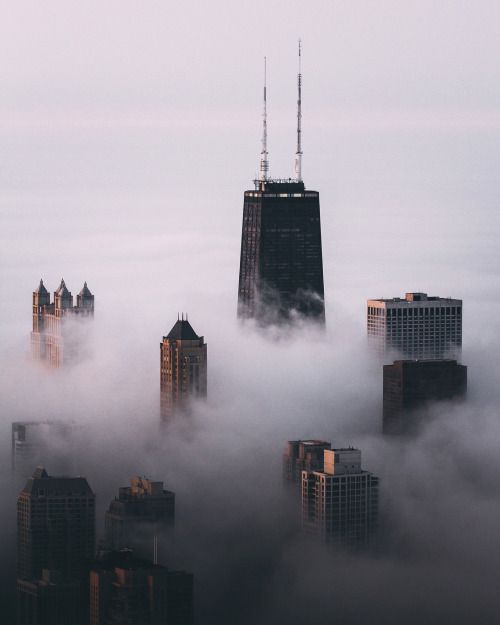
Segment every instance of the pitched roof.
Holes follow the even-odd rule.
[[[66,297],[70,296],[71,295],[67,288],[65,284],[64,279],[61,279],[61,282],[58,288],[55,293],[59,296]]]
[[[87,285],[87,283],[85,280],[83,288],[81,290],[78,295],[80,296],[91,297],[92,295]]]
[[[169,333],[166,338],[173,340],[197,340],[200,338],[195,332],[192,327],[187,320],[177,320],[177,321]]]
[[[34,292],[40,294],[44,295],[48,294],[48,292],[43,283],[43,281],[44,280],[40,279],[40,282],[37,288]]]

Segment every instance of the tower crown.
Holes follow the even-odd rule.
[[[35,289],[34,293],[35,293],[42,296],[47,295],[48,295],[48,292],[43,283],[43,281],[44,280],[40,279],[40,282],[37,288]]]
[[[167,336],[168,339],[173,340],[199,340],[200,338],[196,333],[188,321],[183,319],[180,320],[178,319]]]

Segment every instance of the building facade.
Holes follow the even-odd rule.
[[[333,544],[340,548],[355,549],[367,547],[372,541],[378,524],[378,491],[379,481],[377,477],[361,468],[361,451],[352,448],[324,450],[324,466],[322,471],[302,471],[302,527],[305,532],[314,535],[325,542]]]
[[[248,317],[255,318],[261,322],[278,322],[296,314],[324,322],[324,290],[319,195],[317,191],[306,190],[303,181],[283,180],[256,181],[256,190],[245,191],[244,196],[238,296],[238,315],[243,318]]]
[[[105,514],[105,526],[106,546],[112,550],[119,550],[125,548],[131,548],[139,555],[145,555],[150,551],[153,544],[153,538],[166,529],[173,526],[175,515],[175,493],[164,489],[163,482],[154,482],[143,477],[132,477],[130,487],[121,487],[117,498],[113,500]]]
[[[78,342],[74,327],[68,328],[67,319],[88,318],[94,315],[94,297],[88,288],[86,282],[77,296],[77,305],[73,306],[73,297],[62,279],[59,287],[54,293],[54,300],[51,304],[51,298],[41,279],[38,288],[34,291],[32,300],[33,328],[31,335],[31,346],[33,358],[44,362],[50,366],[57,368],[71,361],[81,347]]]
[[[204,341],[204,337],[196,334],[187,319],[182,318],[177,321],[167,336],[164,336],[160,346],[160,396],[161,414],[163,419],[168,419],[180,412],[186,412],[189,408],[190,401],[194,399],[204,399],[207,395],[207,345]]]
[[[449,359],[440,360],[402,360],[396,361],[391,365],[383,365],[383,433],[401,434],[414,432],[421,423],[421,419],[416,411],[425,407],[432,401],[459,399],[465,397],[467,389],[467,367]]]
[[[114,623],[140,625],[193,625],[193,578],[191,574],[179,571],[171,571],[165,567],[135,557],[130,549],[117,552],[103,552],[91,568],[90,577],[90,625],[110,625]]]
[[[18,580],[17,585],[18,590],[17,597],[17,625],[84,625],[84,618],[82,612],[82,608],[84,593],[81,582],[74,580],[67,580],[61,576],[59,572],[44,569],[40,579],[34,580]]]
[[[424,293],[406,293],[405,298],[381,299],[367,300],[367,329],[369,342],[383,358],[393,360],[393,356],[402,355],[406,358],[419,359],[438,359],[447,358],[460,359],[462,343],[462,300],[429,296]]]
[[[297,440],[293,441],[288,441],[283,454],[283,478],[285,482],[301,484],[302,478],[302,471],[306,471],[310,472],[323,470],[324,462],[324,449],[331,449],[331,443],[319,440]]]

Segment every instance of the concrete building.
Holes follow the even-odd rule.
[[[325,542],[344,548],[361,548],[369,546],[377,527],[378,515],[378,478],[369,472],[361,469],[361,451],[353,448],[324,450],[324,466],[322,471],[302,471],[302,527],[305,532],[315,535]]]
[[[160,390],[161,414],[163,419],[169,419],[179,412],[187,412],[191,399],[202,399],[207,397],[207,346],[203,337],[196,334],[187,319],[182,318],[177,321],[167,336],[164,336],[160,346]]]
[[[33,358],[56,368],[60,367],[74,359],[82,346],[74,325],[68,326],[68,319],[77,319],[93,317],[94,312],[94,297],[88,288],[86,282],[77,296],[77,305],[73,306],[73,297],[62,279],[59,287],[54,293],[54,301],[51,303],[49,294],[41,279],[39,286],[33,293],[32,303],[33,321],[33,329],[31,335],[31,346]]]
[[[261,324],[278,323],[300,315],[324,324],[325,319],[322,250],[319,193],[305,188],[302,176],[301,121],[301,94],[302,76],[299,66],[298,81],[297,145],[295,157],[295,178],[270,178],[267,145],[267,88],[264,84],[264,103],[263,132],[259,179],[254,181],[254,189],[245,191],[244,196],[238,294],[238,316],[242,318],[256,318]]]
[[[369,342],[378,352],[385,361],[392,360],[399,355],[414,359],[436,359],[449,358],[460,359],[462,343],[462,300],[429,296],[425,293],[406,293],[405,298],[381,299],[370,299],[367,303],[367,329]]]
[[[95,542],[95,497],[85,478],[79,477],[73,478],[49,476],[43,467],[38,467],[19,495],[17,505],[17,542],[18,558],[17,603],[24,620],[18,625],[30,625],[34,623],[81,623],[73,619],[74,613],[73,601],[78,596],[83,597],[83,583],[88,570],[87,566],[94,556]],[[79,613],[83,618],[85,605],[78,604]],[[55,613],[63,609],[67,611],[60,614]],[[78,595],[78,588],[82,588],[82,594]],[[50,621],[47,611],[51,611]],[[41,620],[44,614],[47,621]]]
[[[90,625],[109,625],[113,623],[140,625],[191,625],[193,621],[193,575],[179,571],[171,571],[165,567],[135,557],[129,549],[117,552],[103,552],[91,568],[90,575]]]
[[[130,487],[121,487],[117,498],[112,501],[105,515],[105,526],[106,546],[113,550],[119,550],[125,548],[132,548],[136,554],[144,556],[152,551],[153,537],[162,533],[174,524],[175,510],[175,493],[163,489],[163,482],[154,482],[143,477],[132,477]]]
[[[331,443],[319,440],[296,440],[294,441],[288,441],[283,454],[283,477],[285,482],[289,482],[301,484],[302,476],[302,471],[322,471],[324,463],[324,449],[331,449]]]
[[[396,361],[391,365],[383,365],[383,432],[397,434],[414,432],[422,422],[417,410],[425,407],[431,402],[442,400],[462,399],[466,394],[467,388],[467,367],[458,363],[454,360],[441,359],[443,360],[402,360]]]

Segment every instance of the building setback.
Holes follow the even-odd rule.
[[[88,288],[86,282],[77,296],[77,304],[73,307],[73,297],[62,279],[59,287],[54,293],[54,300],[52,304],[49,295],[41,279],[39,286],[33,293],[32,303],[33,321],[33,329],[31,335],[31,341],[32,355],[35,360],[43,361],[50,366],[57,368],[71,361],[79,350],[78,338],[74,334],[74,328],[68,328],[67,319],[88,318],[94,315],[94,297]]]
[[[301,484],[302,474],[303,470],[310,472],[315,471],[322,471],[324,464],[324,449],[331,449],[331,443],[319,440],[296,440],[294,441],[288,441],[283,454],[283,478],[285,482],[289,482]]]
[[[163,419],[169,419],[179,412],[187,412],[191,399],[202,399],[207,397],[207,347],[203,336],[198,336],[187,320],[183,318],[177,321],[167,336],[164,336],[160,346],[160,394],[161,414]]]
[[[462,343],[462,300],[429,296],[425,293],[406,293],[405,298],[381,299],[367,300],[367,332],[370,343],[384,359],[399,354],[407,358],[430,359],[454,358],[460,360]]]
[[[163,482],[155,482],[142,477],[132,477],[130,487],[120,487],[118,497],[111,502],[108,510],[105,514],[105,524],[106,546],[113,550],[119,550],[125,548],[133,548],[136,553],[144,549],[144,553],[151,552],[154,536],[174,524],[175,508],[175,493],[163,489]]]
[[[315,535],[323,541],[344,548],[361,548],[369,546],[376,530],[378,518],[378,478],[369,472],[361,469],[361,451],[352,448],[324,450],[324,466],[322,471],[302,471],[302,527],[305,532]]]
[[[383,365],[383,433],[410,433],[418,428],[420,421],[415,411],[426,406],[430,401],[458,399],[465,397],[467,389],[467,367],[449,359],[440,360],[402,360],[396,361],[391,365]]]
[[[171,571],[165,567],[154,564],[146,560],[137,559],[129,549],[117,552],[103,552],[91,568],[90,577],[90,625],[109,625],[113,623],[124,623],[136,625],[191,625],[193,621],[193,578],[191,574],[179,571]]]

